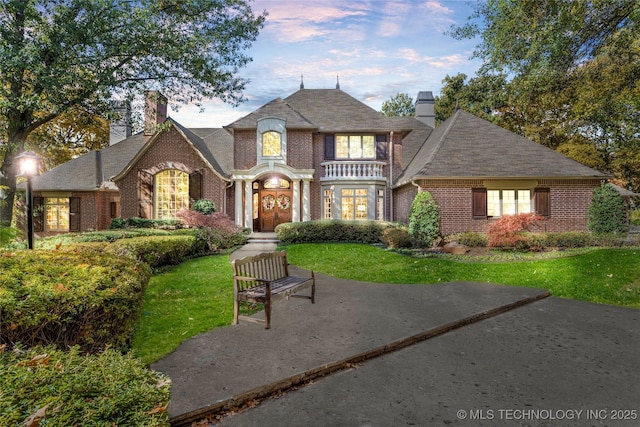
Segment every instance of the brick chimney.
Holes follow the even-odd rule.
[[[434,128],[435,126],[435,101],[433,95],[431,91],[420,91],[417,97],[415,107],[415,115],[417,119],[430,126]]]
[[[156,90],[152,90],[145,92],[145,117],[144,136],[152,136],[156,131],[158,126],[166,120],[167,116],[167,98],[158,91]]]
[[[132,132],[131,105],[126,101],[113,101],[112,106],[118,117],[110,121],[109,145],[113,145],[131,136]]]

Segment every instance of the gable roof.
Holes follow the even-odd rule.
[[[140,133],[130,137],[125,140],[98,151],[92,151],[62,164],[32,179],[32,184],[34,191],[91,191],[99,189],[103,181],[120,172],[129,162],[141,148],[144,144],[144,135]]]
[[[93,151],[64,163],[38,176],[33,178],[32,184],[34,191],[94,191],[100,188],[104,181],[111,180],[126,173],[135,163],[154,143],[156,136],[146,139],[142,133],[138,133],[115,144],[98,151]],[[215,172],[225,180],[228,176],[227,171],[231,170],[233,161],[233,137],[222,128],[188,129],[169,117],[167,121],[171,123],[209,166]]]
[[[432,132],[428,139],[405,169],[404,173],[396,181],[396,186],[404,185],[416,179],[445,178],[542,178],[608,178],[606,174],[582,164],[564,155],[462,110],[458,111]]]

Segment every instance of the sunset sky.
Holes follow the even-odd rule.
[[[478,40],[458,41],[444,34],[453,24],[464,24],[473,11],[473,2],[461,0],[256,0],[251,2],[253,12],[268,11],[268,16],[264,27],[248,54],[254,59],[240,74],[251,81],[244,92],[248,102],[234,108],[216,100],[204,103],[204,113],[194,106],[182,106],[178,112],[171,110],[169,115],[187,127],[218,127],[228,124],[276,98],[284,98],[299,89],[302,74],[306,90],[335,88],[338,76],[341,89],[379,111],[382,103],[398,93],[407,93],[415,100],[418,91],[431,90],[437,96],[442,88],[443,77],[463,73],[473,76],[480,65],[479,59],[470,59]]]

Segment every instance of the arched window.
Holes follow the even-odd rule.
[[[189,174],[176,169],[167,169],[156,174],[154,181],[154,205],[155,209],[154,216],[157,219],[170,219],[175,218],[175,214],[183,208],[189,208]]]
[[[262,134],[262,157],[279,157],[282,155],[281,136],[280,132],[271,131],[267,131]]]

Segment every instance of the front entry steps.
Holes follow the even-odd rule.
[[[276,233],[272,232],[252,232],[249,236],[248,243],[279,243],[279,239],[277,237]]]

